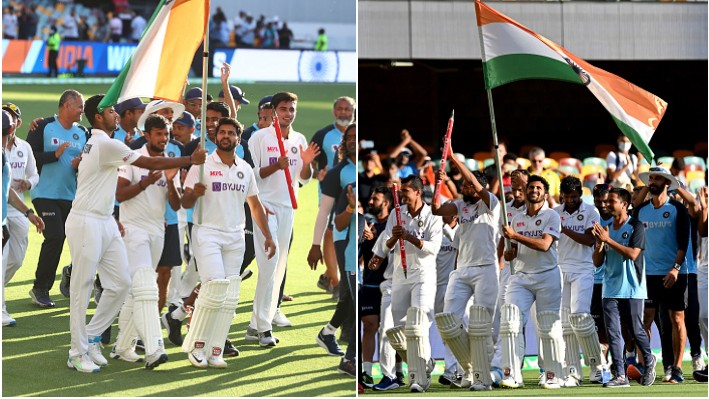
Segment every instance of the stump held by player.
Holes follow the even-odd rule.
[[[392,192],[395,205],[395,212],[396,222],[398,226],[402,226],[401,215],[400,204],[398,192],[398,186],[395,182],[393,185]],[[400,250],[401,260],[405,278],[407,277],[407,270],[406,253],[404,241],[400,238],[398,241]]]
[[[448,122],[447,131],[444,140],[443,149],[440,167],[441,170],[445,170],[446,165],[449,154],[449,145],[451,137],[454,120],[454,109]],[[436,184],[433,196],[433,200],[436,205],[440,205],[440,191],[443,181],[439,180]]]
[[[279,149],[281,157],[287,156],[285,150],[283,142],[283,138],[278,118],[274,111],[273,118],[273,125],[275,129],[278,140]],[[297,201],[294,192],[291,174],[290,173],[290,167],[286,167],[283,171],[284,171],[290,197],[292,206],[293,209],[297,209]],[[309,165],[304,165],[304,167],[309,167]]]

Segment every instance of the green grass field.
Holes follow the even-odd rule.
[[[315,284],[323,266],[316,272],[310,271],[306,261],[317,210],[317,189],[315,181],[300,190],[299,207],[295,221],[295,235],[289,259],[286,292],[296,298],[293,302],[284,302],[282,309],[295,326],[287,328],[274,327],[274,333],[282,342],[274,349],[264,349],[243,339],[251,312],[256,280],[255,276],[243,283],[239,306],[228,337],[242,351],[239,357],[226,359],[230,366],[224,370],[194,368],[179,348],[166,341],[169,362],[149,372],[143,366],[109,359],[109,365],[99,373],[90,375],[70,370],[66,366],[70,338],[68,299],[61,296],[58,289],[61,267],[70,263],[68,247],[64,247],[55,284],[50,294],[56,303],[56,309],[39,309],[31,304],[28,294],[32,284],[42,238],[36,232],[30,231],[28,252],[23,266],[5,289],[8,312],[17,320],[17,326],[2,328],[2,396],[50,396],[54,397],[83,396],[183,396],[299,396],[355,396],[355,381],[335,371],[340,359],[328,356],[314,341],[318,331],[331,317],[336,303]],[[250,84],[241,86],[252,105],[242,107],[239,119],[248,126],[256,116],[255,105],[262,96],[282,90],[292,91],[300,96],[299,111],[294,127],[309,138],[318,129],[332,121],[332,100],[338,96],[355,94],[355,85],[273,84]],[[55,114],[60,92],[69,87],[58,85],[51,86],[15,85],[3,87],[3,102],[10,101],[21,107],[26,125],[17,134],[25,138],[29,121],[36,117]],[[87,97],[108,90],[104,85],[73,86]],[[118,325],[114,323],[112,338],[116,336]],[[88,310],[91,314],[95,308],[93,299]],[[106,357],[111,350],[108,345],[103,352]],[[251,267],[257,273],[255,262]]]

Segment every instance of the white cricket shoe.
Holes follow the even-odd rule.
[[[101,336],[97,336],[89,339],[88,354],[89,357],[94,364],[101,367],[108,365],[107,359],[103,356],[102,351],[103,346],[101,342]]]
[[[578,387],[582,385],[582,382],[574,375],[569,375],[562,381],[561,386],[566,387]]]
[[[202,348],[194,348],[188,355],[188,359],[193,366],[200,368],[206,368],[208,365],[208,361],[206,357]]]
[[[136,353],[131,347],[126,350],[122,351],[117,350],[116,345],[114,345],[109,356],[110,358],[124,361],[134,363],[142,362],[143,358]]]
[[[68,368],[73,369],[80,372],[89,373],[96,373],[100,371],[100,367],[95,364],[89,357],[86,353],[85,354],[69,357],[67,363]]]
[[[168,361],[168,357],[163,348],[161,347],[150,355],[146,355],[146,362],[145,367],[150,370],[151,370],[160,365]]]
[[[492,390],[492,389],[491,385],[484,384],[482,381],[478,380],[474,382],[473,382],[469,388],[470,391],[488,391]]]
[[[280,308],[278,308],[274,316],[273,321],[272,323],[279,327],[288,327],[292,326],[292,322],[281,312]]]
[[[11,327],[16,326],[16,320],[9,315],[9,314],[6,310],[2,310],[2,326],[5,327]]]
[[[542,387],[545,389],[558,389],[562,387],[563,383],[563,382],[560,378],[556,377],[554,373],[552,372],[547,372],[547,373],[544,385]]]
[[[214,368],[226,368],[228,364],[225,361],[221,355],[219,356],[210,356],[208,360],[208,366]]]
[[[247,341],[259,341],[258,331],[255,329],[249,326],[246,331],[244,339]]]
[[[509,388],[513,389],[523,387],[523,384],[517,382],[514,377],[510,376],[506,376],[508,377],[503,378],[501,382],[500,381],[500,386],[504,388]]]
[[[697,356],[692,357],[692,363],[693,371],[703,370],[706,366],[703,360],[701,353]],[[5,325],[4,322],[4,318],[3,321],[3,325]]]

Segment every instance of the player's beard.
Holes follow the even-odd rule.
[[[150,145],[150,151],[153,152],[160,154],[164,152],[165,148],[166,147],[160,148],[159,146],[155,145]]]
[[[373,215],[377,217],[381,214],[382,208],[381,204],[378,208],[376,205],[369,205],[368,208],[368,212]]]
[[[471,195],[469,195],[463,194],[463,198],[465,202],[470,204],[474,204],[480,199],[479,197],[475,197]]]
[[[222,140],[218,143],[218,147],[221,151],[230,152],[234,150],[236,146],[236,141],[230,141],[228,142],[229,144],[225,146],[222,143],[226,141],[227,140]]]
[[[649,190],[652,195],[658,195],[662,193],[663,191],[663,187],[654,184],[650,184],[652,185],[649,185]]]
[[[338,126],[342,127],[346,127],[352,123],[353,123],[354,119],[354,116],[350,116],[352,117],[345,119],[341,118],[337,118],[336,121],[335,121]]]

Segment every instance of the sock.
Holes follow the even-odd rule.
[[[181,305],[171,313],[171,317],[174,319],[182,321],[186,318],[188,314],[185,309],[183,305]]]
[[[336,333],[337,329],[338,328],[333,327],[329,322],[324,328],[323,330],[323,334],[326,335],[333,335]]]
[[[364,372],[371,376],[372,374],[372,366],[373,368],[372,362],[363,362],[363,366]]]
[[[395,365],[395,371],[399,373],[403,373],[403,363],[401,362],[397,362]]]

